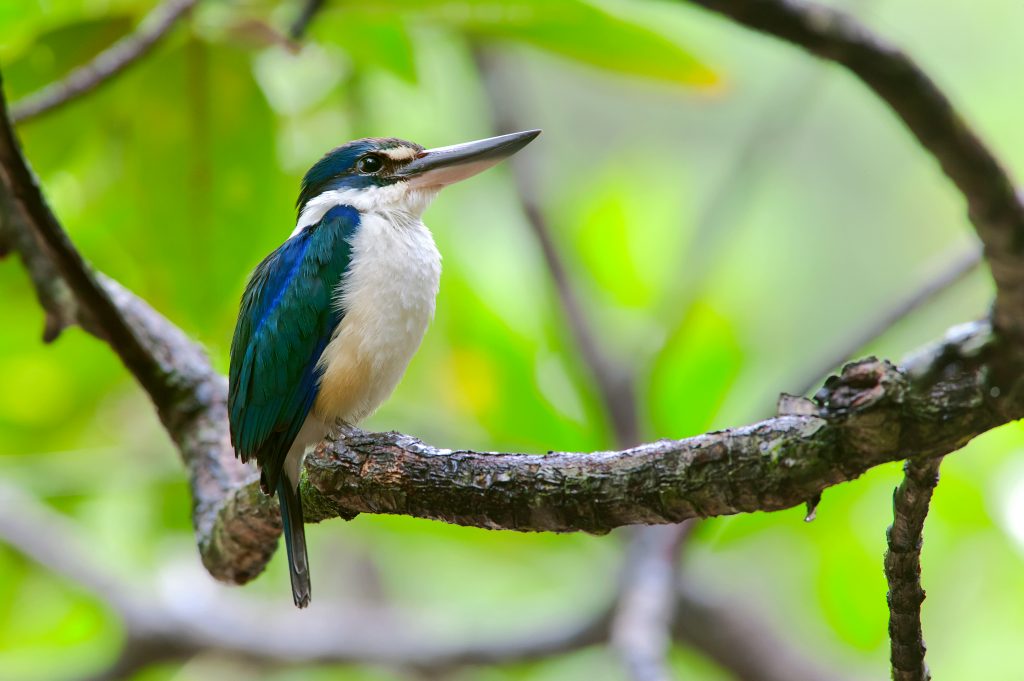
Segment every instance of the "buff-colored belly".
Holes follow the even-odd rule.
[[[440,258],[429,232],[421,223],[398,224],[380,217],[371,215],[364,217],[353,243],[353,261],[338,293],[338,301],[345,313],[341,324],[321,357],[322,378],[313,413],[325,423],[330,424],[339,419],[354,424],[371,414],[394,390],[423,337],[433,315],[440,274]]]
[[[353,424],[358,422],[376,408],[373,397],[374,386],[379,384],[379,380],[371,370],[372,361],[358,354],[356,343],[348,342],[337,349],[335,358],[326,366],[321,380],[320,389],[314,410],[318,418],[327,424],[339,419]]]
[[[324,371],[315,408],[316,417],[329,424],[339,419],[354,424],[372,414],[397,386],[425,331],[429,317],[420,324],[422,331],[415,335],[405,332],[401,343],[387,342],[379,346],[377,340],[389,334],[385,329],[391,324],[379,324],[377,320],[362,318],[349,312],[340,332],[325,351]]]

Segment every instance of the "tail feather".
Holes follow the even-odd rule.
[[[301,498],[296,487],[292,484],[287,475],[281,475],[277,484],[277,493],[280,504],[282,522],[289,566],[292,590],[295,604],[298,608],[304,608],[309,604],[311,591]]]

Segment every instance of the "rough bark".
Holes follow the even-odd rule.
[[[218,592],[196,600],[196,592],[206,593],[199,570],[189,580],[181,573],[170,583],[143,574],[130,579],[94,553],[83,530],[16,486],[0,483],[0,539],[39,564],[93,594],[123,620],[125,641],[120,658],[106,670],[89,678],[94,681],[129,678],[156,662],[181,660],[211,650],[260,665],[369,664],[410,669],[440,678],[462,667],[530,662],[608,642],[613,619],[612,601],[603,595],[593,599],[592,607],[564,621],[553,621],[496,636],[454,637],[439,632],[416,614],[391,607],[354,608],[350,605],[316,611],[273,608]],[[718,603],[721,599],[690,587],[668,597],[679,602],[672,632],[677,641],[703,650],[743,681],[845,681],[849,678],[818,665],[789,643],[772,635],[768,621],[735,602]]]
[[[603,532],[624,524],[673,522],[730,513],[787,508],[814,498],[826,487],[853,478],[874,465],[911,456],[934,457],[953,451],[980,432],[1019,416],[1018,358],[981,323],[915,361],[919,379],[874,360],[856,365],[826,386],[813,413],[783,416],[743,428],[677,441],[661,441],[618,452],[537,456],[437,450],[404,435],[351,432],[320,447],[307,461],[304,499],[310,520],[368,512],[404,513],[464,524],[523,530]],[[214,373],[202,352],[173,325],[111,280],[97,278],[62,232],[25,163],[9,126],[4,126],[0,150],[7,185],[27,224],[37,233],[86,312],[150,394],[189,468],[195,499],[195,526],[205,566],[218,578],[241,583],[257,575],[274,550],[279,526],[275,505],[257,493],[250,470],[235,463],[227,443],[223,378]],[[816,53],[841,54],[849,42],[857,52],[882,50],[871,59],[891,59],[890,49],[862,31],[851,31],[843,18],[838,25],[801,22],[795,31]],[[979,161],[967,164],[983,177],[959,184],[972,204],[999,203],[999,197],[977,189],[986,177],[1001,186],[1009,182],[998,167]],[[970,157],[980,144],[970,135],[953,146]],[[780,2],[776,11],[788,22],[793,3]],[[989,258],[1007,243],[996,240],[987,252]],[[914,86],[935,89],[914,76]],[[917,136],[928,138],[929,122]]]
[[[927,681],[931,678],[925,660],[925,647],[921,623],[921,607],[926,595],[921,585],[921,565],[920,561],[923,527],[934,489],[938,482],[940,459],[925,460],[908,460],[905,466],[905,478],[893,494],[894,521],[887,532],[888,548],[885,559],[885,572],[889,585],[887,597],[890,613],[889,629],[891,644],[892,677],[894,681]]]
[[[541,455],[438,449],[401,433],[370,433],[342,428],[307,457],[302,488],[308,522],[335,517],[350,518],[359,513],[395,513],[484,528],[537,531],[602,533],[624,525],[677,523],[688,519],[791,508],[815,499],[829,486],[852,480],[874,466],[907,458],[939,458],[964,446],[972,437],[1022,415],[1020,360],[992,335],[988,323],[979,322],[956,328],[947,339],[910,357],[904,371],[885,361],[870,359],[847,365],[841,375],[830,378],[812,402],[796,398],[783,400],[781,416],[748,426],[679,440],[662,440],[619,451],[588,453],[553,452]],[[255,575],[266,555],[265,546],[277,531],[275,508],[252,483],[233,492],[219,512],[208,543],[202,544],[207,567],[221,578],[239,582]]]
[[[753,425],[676,441],[661,441],[612,452],[531,455],[437,449],[398,433],[371,434],[349,428],[323,444],[307,461],[302,490],[309,521],[366,513],[400,513],[466,525],[527,531],[606,531],[622,525],[676,523],[687,519],[744,512],[778,510],[817,500],[827,487],[854,478],[875,465],[910,457],[925,470],[981,432],[1023,416],[1020,341],[1024,334],[1024,207],[1010,177],[939,89],[911,59],[843,13],[790,0],[692,0],[748,26],[777,36],[846,67],[891,107],[962,192],[997,287],[992,326],[982,321],[954,330],[946,340],[915,355],[901,369],[874,358],[849,365],[810,401],[790,397],[781,401],[780,416]],[[7,220],[0,235],[0,247],[19,250],[56,331],[74,321],[110,344],[152,398],[189,471],[194,498],[194,521],[204,565],[217,578],[241,584],[259,573],[272,555],[280,529],[276,505],[258,492],[251,470],[234,461],[227,439],[224,378],[215,373],[201,350],[173,325],[116,283],[94,272],[74,248],[44,200],[4,114],[0,142]],[[893,629],[893,645],[921,660],[916,678],[925,676],[919,615],[920,593],[894,585],[893,619],[909,618]],[[913,539],[918,496],[900,488],[891,556],[907,555],[905,540]],[[69,306],[49,287],[58,273],[75,297]],[[903,669],[894,651],[894,674]]]

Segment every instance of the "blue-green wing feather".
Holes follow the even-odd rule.
[[[254,457],[263,472],[266,489],[274,490],[287,453],[312,407],[319,388],[319,359],[343,315],[333,300],[335,288],[347,269],[351,258],[350,241],[359,224],[359,213],[349,206],[338,206],[328,212],[320,222],[288,240],[257,266],[245,290],[232,344],[229,377],[229,415],[232,441],[237,455],[245,462]]]

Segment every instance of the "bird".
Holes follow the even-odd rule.
[[[228,409],[231,441],[236,456],[244,463],[256,460],[263,494],[278,496],[294,604],[301,609],[310,603],[311,585],[299,483],[303,457],[339,423],[355,425],[373,413],[395,389],[420,343],[433,316],[440,281],[441,258],[430,231],[421,220],[424,211],[443,187],[471,177],[517,152],[538,136],[541,130],[529,130],[433,149],[396,138],[368,138],[348,142],[328,152],[304,174],[297,203],[297,220],[291,235],[256,266],[244,288],[230,350]]]

